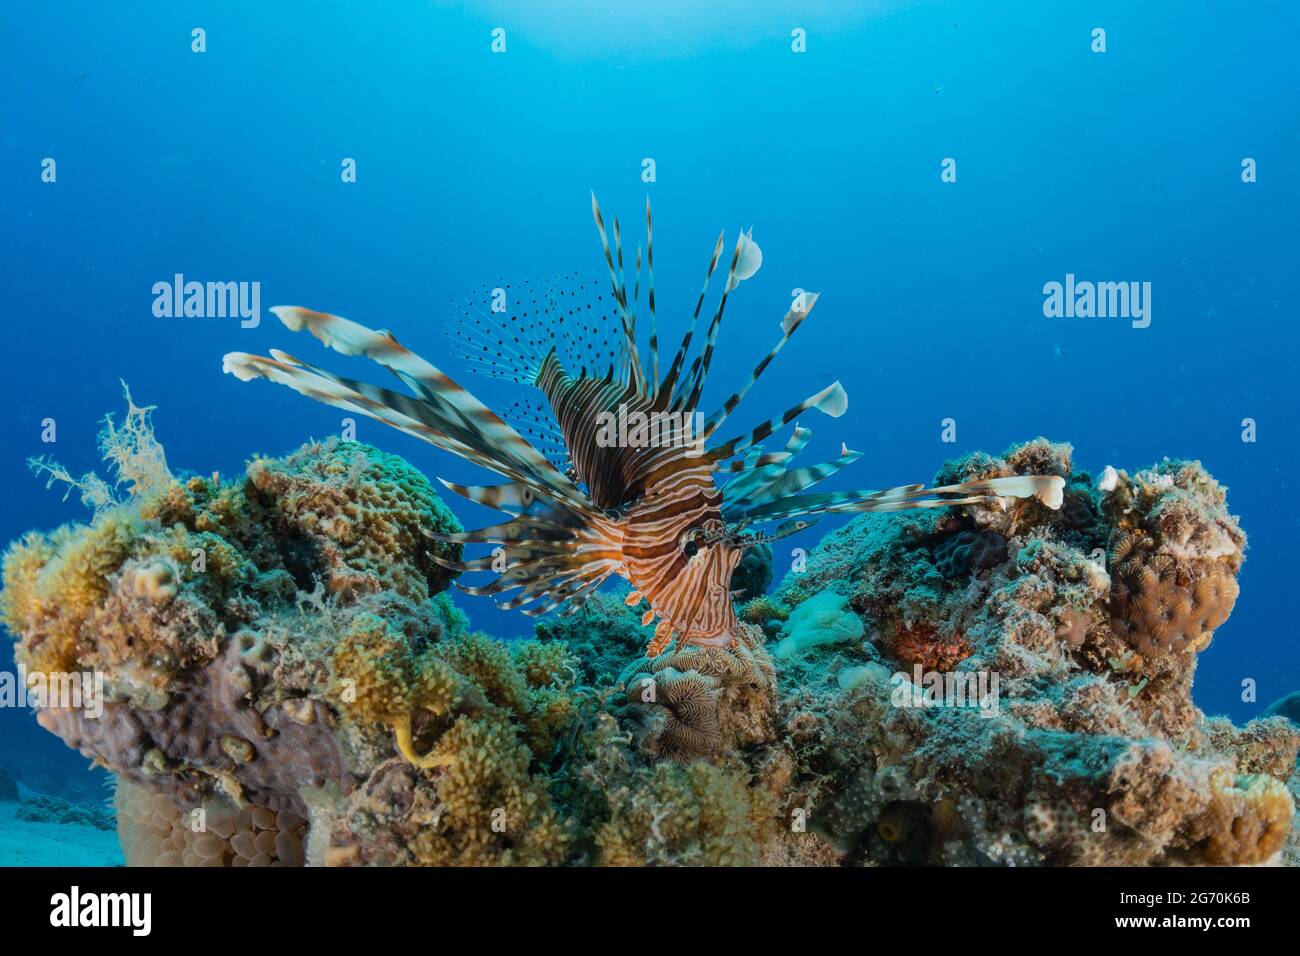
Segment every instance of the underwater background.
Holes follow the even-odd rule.
[[[220,370],[225,351],[306,350],[265,310],[277,303],[310,304],[395,332],[404,344],[438,361],[451,308],[481,284],[578,270],[591,279],[603,275],[588,191],[635,236],[646,195],[654,202],[660,332],[672,342],[689,312],[718,229],[753,228],[765,265],[727,311],[705,404],[729,394],[769,346],[794,287],[819,291],[817,312],[747,401],[775,411],[839,378],[850,397],[846,416],[816,421],[810,458],[848,444],[866,455],[827,484],[831,490],[929,480],[944,460],[1041,436],[1073,444],[1078,469],[1140,468],[1166,457],[1198,459],[1222,483],[1250,541],[1237,606],[1199,662],[1193,696],[1200,708],[1244,722],[1300,685],[1294,606],[1296,423],[1300,418],[1294,277],[1300,186],[1290,166],[1300,144],[1300,74],[1294,51],[1300,12],[1292,3],[833,3],[404,3],[357,3],[7,3],[0,11],[0,203],[7,268],[0,299],[9,344],[0,353],[7,412],[0,420],[0,539],[85,518],[85,508],[30,474],[26,458],[49,453],[78,474],[99,464],[94,440],[105,412],[121,413],[121,379],[148,405],[172,468],[235,476],[253,452],[277,455],[339,430],[341,414],[280,389],[242,386]],[[0,709],[0,765],[30,789],[86,803],[102,799],[102,777],[21,709]],[[154,318],[152,286],[178,273],[198,281],[260,282],[262,324],[242,329],[237,319]],[[1151,282],[1152,322],[1043,316],[1043,286],[1070,273],[1082,280]],[[357,438],[403,456],[430,476],[482,481],[483,472],[366,419]],[[473,625],[503,639],[531,634],[531,620],[457,594]],[[794,548],[806,548],[848,519],[832,517],[777,546],[778,582]],[[463,376],[489,404],[508,403],[521,390]],[[468,528],[492,513],[448,500]],[[507,52],[492,53],[492,29],[506,29]],[[356,182],[341,181],[342,159],[356,159]],[[206,30],[206,52],[191,52],[193,28]],[[42,182],[44,158],[57,160],[57,182]],[[1244,158],[1257,161],[1258,181],[1242,182]],[[57,443],[42,443],[43,420],[57,422]],[[956,159],[957,182],[941,181],[944,159]],[[793,29],[806,30],[806,53],[791,50]],[[1091,50],[1096,27],[1106,30],[1106,52]],[[0,669],[14,668],[8,641],[2,642]]]

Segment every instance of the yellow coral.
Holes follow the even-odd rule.
[[[85,632],[85,626],[94,609],[110,590],[110,578],[126,560],[139,526],[133,514],[124,506],[102,512],[91,526],[64,525],[47,537],[32,533],[8,549],[4,561],[4,593],[0,597],[6,623],[22,640],[16,653],[20,663],[33,672],[77,671],[80,658],[93,644],[97,635]]]
[[[540,865],[563,863],[572,840],[571,830],[553,807],[543,778],[529,775],[531,752],[517,740],[513,726],[495,717],[471,718],[463,715],[439,740],[432,755],[443,769],[437,773],[434,784],[441,806],[435,826],[422,829],[411,847],[416,861],[422,865]]]
[[[762,627],[772,620],[786,621],[790,615],[790,609],[780,602],[769,596],[760,596],[744,604],[739,615],[740,619],[748,623]]]
[[[3,565],[3,590],[0,594],[0,614],[9,630],[15,634],[21,634],[27,625],[36,615],[40,606],[39,574],[56,552],[51,540],[43,534],[32,531],[11,544],[5,553]]]
[[[1209,832],[1200,850],[1205,862],[1215,865],[1251,865],[1265,862],[1281,849],[1290,830],[1294,807],[1291,795],[1282,782],[1266,774],[1236,775],[1221,769],[1211,777],[1211,804],[1199,826]]]
[[[442,715],[456,706],[462,696],[459,678],[449,666],[427,654],[414,655],[405,639],[392,631],[383,619],[373,614],[360,614],[354,620],[352,629],[341,638],[333,653],[331,668],[335,680],[331,696],[340,709],[362,721],[399,728],[399,738],[405,736],[404,753],[410,749],[410,722],[415,711],[423,710]]]

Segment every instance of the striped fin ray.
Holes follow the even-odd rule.
[[[1034,497],[1051,509],[1060,508],[1065,480],[1058,476],[1010,476],[931,488],[915,484],[877,491],[864,490],[794,495],[756,506],[745,511],[743,517],[749,521],[770,521],[819,514],[847,512],[889,512],[970,504],[997,505],[1005,497],[1025,498]]]
[[[261,377],[289,387],[309,398],[366,416],[509,478],[545,487],[533,474],[504,459],[482,441],[480,436],[465,429],[459,420],[449,418],[427,402],[380,387],[334,375],[304,363],[278,350],[272,350],[272,359],[235,352],[225,356],[223,368],[243,380]],[[563,499],[572,506],[583,507],[585,498]]]
[[[860,458],[863,453],[850,450],[842,446],[841,455],[835,459],[818,465],[802,467],[794,470],[782,469],[768,481],[752,489],[742,489],[739,497],[732,497],[730,486],[724,487],[724,495],[727,500],[724,510],[724,519],[742,518],[750,508],[793,496],[831,476]]]
[[[462,532],[425,532],[430,539],[452,543],[488,543],[533,548],[555,543],[575,541],[577,537],[576,529],[550,519],[531,517],[518,517],[506,522]]]
[[[555,500],[541,493],[532,485],[522,482],[481,486],[466,486],[439,478],[440,483],[450,490],[475,503],[513,515],[533,517],[564,506]],[[583,516],[570,512],[571,520],[581,522]]]
[[[315,368],[309,371],[318,381],[331,380],[335,388],[326,394],[338,399],[337,386],[343,381],[354,393],[345,400],[362,399],[360,411],[403,430],[401,423],[383,415],[381,407],[391,401],[403,419],[421,421],[428,427],[409,432],[416,437],[468,458],[467,449],[479,456],[470,459],[510,478],[533,482],[575,507],[586,506],[585,496],[568,478],[493,411],[435,366],[401,346],[389,332],[377,332],[338,316],[295,307],[276,307],[271,310],[292,331],[307,329],[326,346],[346,355],[364,355],[389,369],[418,394],[422,402],[379,387],[331,376]],[[303,373],[301,369],[278,377],[265,375],[268,367],[243,353],[230,353],[222,366],[242,379],[260,375],[297,388],[293,380]],[[454,438],[457,447],[449,447],[436,432]],[[334,404],[332,397],[312,396]]]
[[[736,271],[746,239],[743,231],[738,237],[732,256],[722,294],[707,331],[703,351],[693,362],[680,391],[674,398],[674,407],[693,410],[697,407],[710,366],[721,324],[730,293],[737,286]]]
[[[811,435],[811,429],[796,426],[785,448],[779,452],[765,453],[763,445],[755,445],[748,449],[743,460],[734,461],[731,467],[716,470],[738,472],[724,487],[724,496],[728,501],[745,499],[749,492],[761,486],[781,471],[780,467],[804,446]]]
[[[551,610],[568,600],[576,598],[583,600],[612,574],[618,565],[616,561],[606,559],[589,562],[579,569],[558,577],[552,574],[538,575],[525,584],[511,586],[521,586],[521,594],[498,604],[504,610],[525,609],[521,612],[528,616],[538,616]],[[530,609],[523,606],[536,601],[537,605]]]
[[[802,301],[796,300],[781,322],[782,337],[768,353],[756,366],[747,382],[735,393],[726,400],[721,409],[713,413],[706,419],[704,433],[706,440],[711,437],[731,413],[741,402],[766,369],[777,356],[814,307],[818,298],[818,293],[804,293]]]
[[[555,508],[517,517],[502,524],[454,534],[428,534],[432,539],[468,543],[493,543],[505,546],[489,555],[455,562],[435,557],[436,562],[449,569],[466,572],[496,572],[496,577],[481,585],[467,585],[457,581],[456,586],[470,595],[492,596],[518,590],[518,594],[497,604],[504,610],[522,609],[527,616],[536,616],[571,601],[566,611],[576,610],[603,581],[622,567],[623,559],[618,534],[608,522],[567,512],[559,503]],[[447,484],[450,488],[471,498],[499,498],[502,507],[546,508],[535,500],[525,503],[527,489],[517,490],[510,486],[497,486],[492,490]]]
[[[660,385],[658,339],[653,263],[653,232],[650,200],[647,195],[646,202],[647,281],[648,287],[648,307],[650,326],[649,344],[652,364],[651,373],[651,400],[657,399]]]
[[[847,397],[840,383],[836,381],[826,388],[789,409],[780,415],[765,422],[746,435],[742,435],[709,449],[708,458],[715,463],[726,460],[756,444],[790,423],[807,410],[815,408],[833,417],[840,417],[847,409]]]
[[[589,572],[571,579],[562,587],[545,596],[542,603],[535,607],[524,609],[521,613],[530,617],[537,617],[550,611],[563,604],[558,614],[562,617],[567,617],[577,613],[585,605],[592,595],[616,570],[616,565],[608,565],[599,570]]]
[[[245,381],[261,377],[289,387],[309,398],[369,417],[509,477],[523,478],[512,469],[485,457],[452,435],[460,431],[459,423],[435,419],[440,427],[429,424],[430,410],[418,400],[374,386],[367,386],[318,370],[278,350],[272,350],[272,358],[230,352],[224,359],[224,369]],[[353,385],[365,387],[364,393]]]
[[[655,404],[657,408],[665,407],[671,402],[676,386],[678,376],[689,352],[700,313],[713,275],[715,271],[724,246],[724,232],[720,232],[714,248],[692,316],[680,346],[661,385],[658,399]]]
[[[620,308],[622,324],[627,348],[630,382],[638,394],[644,394],[646,390],[645,378],[635,340],[635,325],[634,304],[630,306],[623,277],[621,241],[617,219],[613,220],[613,227],[618,264],[616,269],[615,262],[606,233],[599,204],[593,191],[591,195],[593,217],[598,230],[614,294]]]
[[[730,470],[741,472],[723,486],[725,507],[734,511],[733,503],[749,501],[752,494],[783,472],[782,466],[804,448],[811,437],[812,429],[796,425],[782,452],[764,453],[762,445],[755,445],[748,450],[743,461],[733,463],[741,466]]]

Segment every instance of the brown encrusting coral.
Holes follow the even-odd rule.
[[[1124,472],[1114,473],[1114,487],[1103,499],[1104,512],[1113,524],[1108,561],[1114,584],[1110,604],[1113,630],[1138,652],[1150,658],[1199,651],[1208,645],[1214,630],[1227,620],[1239,593],[1236,576],[1242,562],[1245,536],[1226,510],[1225,491],[1195,463],[1169,461],[1130,477]]]
[[[6,553],[0,609],[29,671],[93,671],[104,676],[104,714],[94,720],[75,707],[43,707],[39,722],[117,776],[118,829],[129,864],[223,865],[1259,864],[1288,855],[1300,729],[1279,715],[1243,726],[1201,714],[1189,696],[1198,653],[1232,608],[1245,540],[1219,486],[1197,463],[1167,462],[1131,476],[1108,469],[1099,480],[1073,470],[1069,447],[1037,439],[998,457],[977,454],[943,466],[939,483],[1029,473],[1066,478],[1066,506],[1056,513],[1030,498],[901,516],[866,515],[828,536],[774,593],[747,602],[735,647],[675,647],[646,658],[639,613],[616,596],[594,598],[577,616],[539,621],[536,638],[506,643],[468,629],[423,533],[459,527],[423,477],[406,463],[361,444],[316,442],[283,459],[254,459],[240,480],[171,476],[142,417],[112,458],[133,488],[125,500],[82,478],[97,509],[92,522],[25,536]]]

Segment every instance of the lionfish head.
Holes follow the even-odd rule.
[[[745,550],[744,538],[730,533],[722,521],[711,519],[682,532],[679,543],[683,562],[670,584],[674,597],[666,603],[672,610],[664,617],[678,636],[685,636],[694,644],[727,644],[733,640],[736,626],[734,608],[730,599],[730,582]]]

